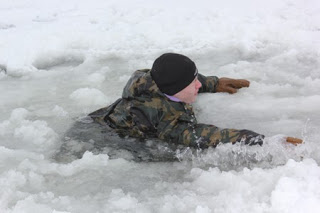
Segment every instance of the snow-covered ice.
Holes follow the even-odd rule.
[[[18,213],[23,212],[77,212],[195,212],[199,213],[220,212],[320,212],[320,150],[319,146],[320,106],[320,4],[317,0],[275,0],[265,1],[243,0],[158,1],[134,0],[74,0],[64,1],[22,0],[0,1],[0,212]],[[73,123],[90,112],[110,104],[121,96],[123,87],[133,71],[137,69],[150,68],[155,58],[166,52],[175,52],[187,55],[196,62],[199,72],[203,74],[247,79],[251,81],[250,88],[241,89],[237,94],[200,94],[194,106],[199,121],[223,127],[252,129],[267,136],[265,145],[261,147],[248,147],[240,145],[224,145],[201,152],[194,152],[186,148],[176,153],[180,161],[170,162],[136,162],[124,157],[112,158],[105,153],[85,152],[82,158],[64,164],[53,160],[53,155],[61,145],[63,136]],[[303,138],[306,143],[296,146],[286,144],[282,138],[286,135]]]

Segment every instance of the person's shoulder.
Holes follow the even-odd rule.
[[[150,73],[150,69],[139,69],[135,71],[134,71],[132,75],[133,76],[142,76],[146,74]]]
[[[144,69],[140,69],[135,71],[137,72],[141,72],[146,73],[150,71],[150,69],[146,69],[148,68]]]
[[[128,81],[124,89],[122,97],[127,98],[131,97],[132,98],[136,98],[146,96],[155,96],[157,92],[157,88],[151,77],[150,73],[150,69],[139,69],[141,70],[136,70],[132,75]]]
[[[127,81],[132,83],[135,82],[140,82],[140,84],[142,80],[144,82],[148,80],[150,81],[149,77],[150,78],[151,77],[150,74],[150,69],[141,69],[134,71],[131,76],[129,80]]]

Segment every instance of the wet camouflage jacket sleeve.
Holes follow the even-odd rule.
[[[199,93],[209,92],[210,93],[215,93],[216,91],[216,89],[219,83],[219,78],[215,76],[205,76],[201,74],[198,74],[198,80],[201,82],[202,86],[199,90]]]
[[[197,123],[191,106],[183,103],[186,113],[179,116],[170,115],[172,116],[169,118],[164,117],[159,123],[157,130],[159,138],[164,140],[186,145],[191,147],[200,148],[206,148],[210,146],[214,147],[221,143],[232,143],[241,142],[248,145],[262,145],[264,136],[249,130],[223,129],[217,127],[212,125]]]

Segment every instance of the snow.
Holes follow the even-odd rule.
[[[222,1],[202,0],[198,1],[184,0],[169,1],[123,0],[72,0],[66,1],[17,0],[13,1],[0,1],[0,142],[0,212],[55,212],[195,212],[199,213],[216,212],[320,212],[320,152],[319,143],[320,109],[320,3],[315,0]],[[82,158],[63,163],[54,160],[53,155],[60,148],[64,135],[74,122],[92,111],[111,104],[121,96],[123,87],[133,71],[137,69],[150,68],[155,58],[166,52],[175,52],[187,55],[194,60],[201,74],[249,79],[251,83],[249,88],[242,89],[236,94],[200,94],[194,106],[198,121],[231,128],[251,129],[267,136],[265,145],[261,147],[248,147],[241,145],[223,145],[200,152],[193,152],[189,149],[183,149],[176,153],[180,161],[172,162],[136,162],[126,158],[127,153],[120,153],[119,158],[112,158],[105,153],[85,152]],[[284,136],[292,136],[304,139],[304,144],[296,146],[284,142]]]

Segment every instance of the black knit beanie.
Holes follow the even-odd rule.
[[[189,85],[196,77],[198,73],[195,63],[187,57],[183,55],[172,53],[166,53],[157,58],[153,64],[151,71],[151,75],[153,79],[159,88],[161,92],[162,92],[168,95],[173,95],[179,92]]]

